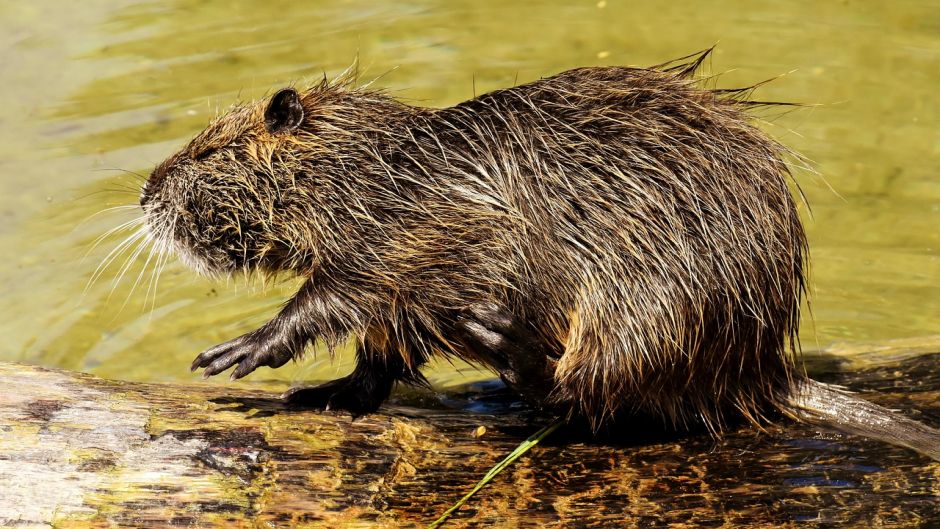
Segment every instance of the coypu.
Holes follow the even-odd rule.
[[[354,86],[352,73],[299,91],[289,87],[260,102],[234,107],[152,172],[140,196],[151,233],[197,271],[214,276],[240,270],[270,274],[290,272],[308,279],[275,318],[260,328],[201,353],[191,365],[209,377],[236,365],[231,378],[241,378],[260,366],[280,367],[319,338],[330,348],[355,335],[357,365],[349,376],[318,386],[292,389],[284,395],[289,404],[364,413],[377,409],[397,382],[427,384],[419,369],[433,355],[453,356],[489,366],[525,399],[589,421],[595,430],[626,414],[649,414],[678,429],[700,423],[716,433],[738,416],[759,424],[775,411],[901,444],[938,458],[937,431],[807,378],[798,367],[797,333],[808,246],[793,195],[785,148],[750,123],[748,90],[705,89],[694,75],[708,51],[648,69],[620,67],[579,68],[440,109],[412,107],[378,91]]]

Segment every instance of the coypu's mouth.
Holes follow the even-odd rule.
[[[202,248],[195,242],[195,238],[189,236],[179,214],[170,209],[150,202],[143,205],[144,215],[146,219],[146,230],[150,241],[160,253],[175,253],[182,262],[199,274],[211,278],[216,278],[229,275],[238,268],[236,263],[230,257],[220,250],[210,247]]]

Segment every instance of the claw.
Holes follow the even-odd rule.
[[[223,371],[230,367],[234,363],[238,360],[237,351],[229,351],[229,352],[221,355],[214,359],[205,369],[203,373],[203,378],[207,378]]]
[[[249,359],[239,364],[237,368],[231,373],[230,378],[233,381],[242,378],[247,375],[253,371],[259,366],[255,365],[256,364]]]
[[[200,368],[208,367],[211,364],[219,357],[240,344],[244,341],[244,336],[228,342],[209,348],[198,355],[191,364],[191,371],[195,371]]]

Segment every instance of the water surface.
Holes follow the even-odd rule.
[[[442,107],[490,90],[584,65],[651,65],[720,43],[708,67],[722,87],[739,86],[785,74],[759,91],[759,98],[819,105],[790,112],[763,113],[767,131],[809,158],[819,176],[803,171],[797,175],[813,209],[806,217],[813,258],[813,311],[800,332],[806,346],[940,334],[940,96],[940,11],[933,2],[673,2],[663,5],[592,2],[417,1],[398,3],[339,1],[310,3],[179,0],[164,2],[111,1],[0,3],[0,236],[0,336],[4,337],[0,358],[89,371],[105,376],[141,380],[189,380],[188,363],[198,351],[251,329],[271,317],[296,284],[263,285],[236,280],[221,284],[199,278],[176,262],[168,263],[157,283],[143,267],[145,254],[132,261],[119,282],[124,258],[104,270],[101,279],[86,289],[88,278],[121,238],[112,236],[90,251],[94,238],[139,213],[133,210],[100,211],[135,202],[141,177],[233,102],[259,97],[290,82],[310,82],[340,72],[359,57],[363,77],[414,103]],[[350,366],[316,350],[303,364],[256,372],[244,383],[285,385],[289,380],[334,378]],[[485,376],[465,366],[437,364],[430,374],[433,382],[448,385]]]

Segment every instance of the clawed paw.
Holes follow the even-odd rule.
[[[262,328],[206,350],[196,357],[191,366],[191,372],[204,367],[203,378],[208,378],[224,371],[233,366],[237,365],[230,378],[235,380],[245,376],[261,366],[276,368],[282,366],[294,356],[293,346],[266,334]]]

